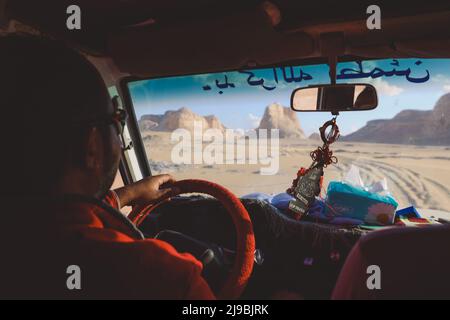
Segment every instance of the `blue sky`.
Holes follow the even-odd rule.
[[[262,116],[267,105],[275,102],[289,107],[291,91],[296,88],[316,84],[329,83],[328,65],[316,65],[314,66],[295,66],[293,70],[298,82],[290,81],[290,69],[285,69],[286,79],[281,68],[271,69],[251,70],[255,76],[251,79],[252,85],[248,82],[249,74],[240,72],[226,72],[191,76],[173,77],[138,81],[130,84],[130,90],[138,119],[145,114],[162,114],[168,110],[176,110],[182,107],[186,107],[201,115],[215,114],[227,128],[253,129]],[[395,69],[399,71],[410,69],[410,78],[421,78],[429,74],[429,80],[422,83],[414,83],[407,80],[405,76],[397,75],[349,80],[338,80],[338,82],[348,82],[371,83],[378,89],[379,105],[376,110],[356,112],[342,112],[337,121],[344,135],[363,127],[368,120],[393,118],[400,110],[410,109],[431,110],[440,96],[450,91],[450,59],[420,59],[421,64],[415,64],[419,59],[400,59],[396,62],[391,59],[387,60],[366,61],[362,63],[364,73],[371,72],[375,67],[387,72]],[[317,131],[322,124],[332,116],[328,113],[297,113],[301,124],[307,135]],[[337,71],[338,75],[345,68],[358,69],[357,62],[339,63]],[[221,89],[217,85],[225,85],[225,76],[229,87]],[[204,86],[209,86],[210,90],[205,90]],[[299,78],[302,71],[304,78]]]

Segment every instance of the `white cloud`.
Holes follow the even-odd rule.
[[[248,116],[248,118],[251,124],[251,128],[256,128],[258,127],[260,123],[262,118],[255,115],[251,113],[249,113]]]
[[[405,90],[404,89],[398,86],[391,84],[387,81],[383,79],[379,78],[373,79],[371,78],[366,81],[362,83],[367,83],[372,85],[377,89],[377,93],[380,95],[396,96],[403,92]],[[361,83],[363,82],[358,79],[353,79],[348,82],[351,83]]]
[[[377,61],[363,61],[362,63],[363,67],[365,70],[368,69],[373,69],[377,67],[378,67]]]
[[[403,92],[405,90],[404,89],[398,86],[390,84],[386,81],[379,78],[378,78],[371,80],[369,83],[373,85],[377,90],[378,93],[390,96],[396,96]]]
[[[439,85],[442,85],[443,90],[446,92],[450,92],[450,78],[442,74],[437,74],[437,75],[432,77],[431,80]]]
[[[445,82],[449,82],[450,84],[450,79],[446,76],[442,74],[438,74],[434,76],[430,79],[434,82],[440,83]]]

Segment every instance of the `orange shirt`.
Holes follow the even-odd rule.
[[[214,299],[214,295],[205,281],[201,276],[202,264],[189,254],[180,254],[168,243],[152,239],[143,239],[142,235],[117,209],[118,205],[114,196],[110,192],[103,202],[79,196],[68,196],[61,199],[49,201],[37,200],[28,200],[14,205],[14,209],[1,224],[3,229],[1,242],[2,260],[0,264],[0,298],[80,298],[93,299],[102,298],[163,299]],[[66,283],[71,274],[66,271],[70,265],[79,265],[81,289],[68,290]]]

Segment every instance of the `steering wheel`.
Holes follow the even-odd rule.
[[[237,244],[235,260],[232,268],[223,286],[217,295],[218,299],[236,299],[241,295],[247,284],[252,273],[254,262],[255,244],[255,240],[252,223],[247,211],[238,198],[231,192],[225,188],[215,183],[203,180],[184,180],[176,182],[173,186],[180,191],[172,196],[188,193],[200,193],[207,194],[214,197],[219,200],[231,217],[236,230],[237,240]],[[127,217],[138,227],[148,215],[159,206],[168,200],[164,200],[144,207],[135,207]]]

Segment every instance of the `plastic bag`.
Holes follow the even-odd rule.
[[[343,181],[356,187],[360,187],[367,191],[374,193],[382,193],[388,195],[389,193],[387,182],[387,180],[385,177],[382,179],[366,187],[360,175],[360,168],[357,166],[352,164],[349,170],[344,177]]]

